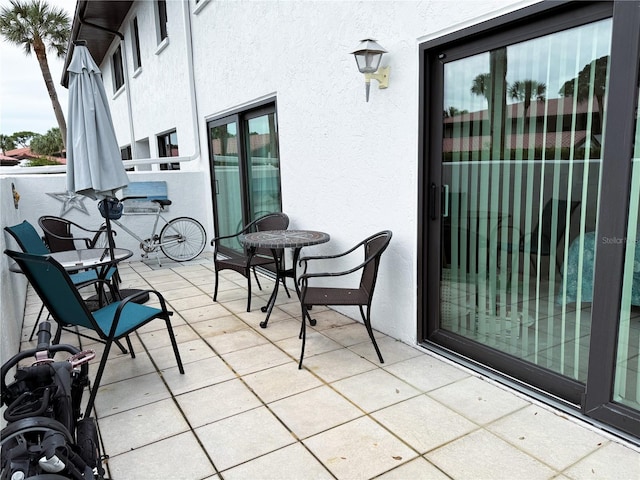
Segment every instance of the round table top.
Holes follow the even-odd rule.
[[[248,246],[260,248],[297,248],[329,242],[330,238],[329,234],[323,232],[306,230],[270,230],[268,231],[263,231],[246,234],[240,237],[240,241]]]
[[[92,249],[83,249],[55,252],[48,254],[61,264],[66,269],[89,268],[119,262],[132,256],[133,252],[129,250],[120,248],[114,248],[113,252],[114,256],[112,259],[108,248],[96,248]]]

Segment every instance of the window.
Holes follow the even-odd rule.
[[[131,160],[132,158],[132,149],[130,145],[127,146],[120,149],[121,154],[121,158],[123,161],[126,160]],[[127,171],[135,171],[134,167],[130,167],[125,170]]]
[[[156,2],[157,8],[158,36],[158,43],[160,43],[168,37],[167,26],[167,19],[166,0],[159,0]]]
[[[214,183],[212,190],[214,195],[214,218],[217,236],[235,233],[244,225],[265,214],[281,211],[281,197],[277,121],[275,103],[271,101],[264,104],[210,121],[208,125],[212,175]],[[241,245],[229,243],[226,247],[232,249],[240,249]]]
[[[177,133],[174,129],[174,131],[158,136],[158,157],[179,157],[179,150],[177,137]],[[177,161],[176,163],[164,164],[159,165],[161,170],[180,170],[180,165]]]
[[[113,76],[114,88],[114,93],[118,91],[124,84],[124,77],[121,46],[118,46],[112,57]]]
[[[137,17],[135,17],[132,22],[132,52],[134,68],[138,70],[142,66],[140,54],[140,45],[138,24]]]

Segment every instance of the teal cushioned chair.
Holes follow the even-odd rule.
[[[133,358],[135,358],[128,335],[155,318],[162,318],[165,322],[180,373],[184,375],[184,370],[170,320],[171,312],[167,310],[165,300],[159,292],[151,290],[143,291],[119,301],[107,305],[94,312],[90,312],[65,269],[49,255],[35,255],[7,250],[4,252],[17,263],[27,277],[54,319],[60,326],[67,325],[82,327],[93,331],[105,345],[84,416],[91,413],[100,381],[106,365],[111,345],[120,339],[125,338]],[[160,308],[137,304],[135,301],[139,296],[152,293],[156,296],[160,304]]]

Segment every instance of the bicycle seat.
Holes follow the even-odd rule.
[[[167,199],[154,199],[153,202],[158,204],[163,207],[172,205],[172,201]]]

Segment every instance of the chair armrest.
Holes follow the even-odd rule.
[[[168,316],[172,316],[173,312],[167,311],[166,304],[164,297],[158,291],[152,290],[139,290],[141,291],[128,296],[121,300],[116,310],[109,335],[113,339],[122,313],[124,309],[128,304],[149,294],[155,294],[159,300],[162,312]]]

